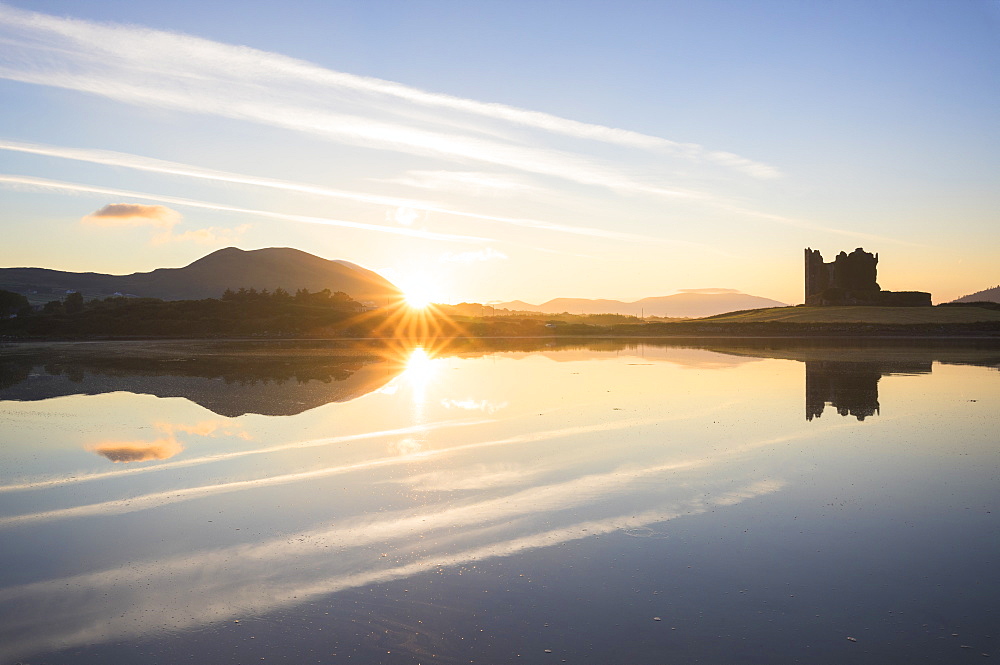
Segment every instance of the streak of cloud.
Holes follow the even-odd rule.
[[[328,188],[316,185],[209,169],[191,165],[137,155],[106,150],[73,148],[22,142],[0,139],[0,150],[5,150],[125,168],[168,175],[174,175],[204,180],[263,187],[303,194],[347,200],[392,208],[389,217],[394,221],[399,210],[418,210],[545,231],[638,242],[665,242],[659,238],[600,229],[561,224],[542,220],[489,215],[451,208],[427,201]]]
[[[17,81],[74,90],[131,104],[259,123],[364,147],[466,162],[470,160],[633,194],[646,194],[673,199],[712,199],[706,194],[637,179],[619,167],[586,155],[539,147],[540,141],[522,139],[521,143],[490,138],[490,123],[661,152],[759,175],[777,175],[772,168],[736,156],[618,129],[591,125],[536,112],[430,93],[398,84],[333,71],[281,55],[219,43],[195,37],[121,25],[103,24],[30,12],[0,5],[0,21],[7,45],[0,57],[0,76]],[[468,128],[470,120],[486,126]],[[420,108],[432,109],[434,113],[419,113]]]
[[[911,246],[924,246],[924,245],[900,238],[885,236],[847,229],[836,228],[805,220],[797,219],[775,214],[762,212],[731,204],[719,204],[720,208],[739,215],[773,222],[797,228],[845,236],[872,242],[897,244]]]
[[[482,262],[494,260],[504,260],[508,258],[507,254],[488,247],[481,250],[458,253],[444,253],[439,260],[443,262],[468,263]]]
[[[142,226],[149,225],[163,229],[170,229],[182,220],[180,214],[173,210],[164,206],[127,203],[117,203],[106,205],[100,209],[82,218],[82,223],[100,226]]]
[[[234,244],[251,226],[246,224],[233,228],[211,227],[186,231],[180,234],[162,235],[154,238],[154,242],[162,243],[171,242],[192,242],[205,245]]]
[[[159,230],[151,239],[152,244],[160,244],[191,241],[208,245],[213,244],[234,243],[250,226],[245,224],[232,229],[214,227],[191,230],[176,234],[172,231],[181,220],[181,214],[165,206],[130,203],[116,203],[106,205],[97,211],[83,217],[81,221],[84,225],[108,228],[151,227]]]
[[[436,171],[418,170],[408,172],[397,178],[388,179],[387,182],[420,189],[456,191],[478,195],[489,194],[508,195],[512,193],[526,193],[536,192],[542,189],[515,178],[489,173],[461,171]]]
[[[192,165],[108,150],[72,148],[0,139],[0,149],[144,171],[212,181],[234,183],[352,201],[393,208],[389,216],[394,221],[399,210],[418,210],[515,226],[536,230],[640,243],[655,242],[689,246],[719,254],[729,255],[715,247],[702,243],[669,239],[597,228],[568,225],[537,219],[490,215],[455,209],[427,201],[328,188],[317,185],[210,169]],[[846,230],[758,211],[715,200],[711,205],[735,214],[790,226],[858,238],[862,240],[911,245],[916,243],[868,233]],[[439,172],[414,172],[422,175],[411,175],[396,182],[428,189],[439,189],[457,181],[455,177],[445,177]],[[532,247],[536,250],[564,254],[561,250]],[[145,198],[158,199],[151,195]]]
[[[242,208],[177,197],[137,192],[24,176],[0,174],[0,183],[36,189],[95,194],[148,199],[183,206],[296,222],[366,230],[405,236],[457,242],[488,242],[492,239],[480,237],[437,233],[415,229],[375,225],[336,219],[282,213]]]

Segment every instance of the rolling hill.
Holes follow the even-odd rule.
[[[697,318],[734,311],[760,308],[783,307],[785,303],[728,289],[696,289],[668,296],[650,297],[632,302],[612,300],[595,300],[575,298],[557,298],[536,306],[519,300],[496,305],[496,309],[504,309],[545,313],[598,314],[615,314],[680,318]]]
[[[247,251],[232,247],[216,251],[182,268],[160,268],[150,272],[125,275],[112,275],[96,273],[75,273],[39,268],[0,268],[0,288],[28,295],[30,299],[42,302],[61,297],[68,291],[79,291],[88,299],[120,294],[175,300],[218,298],[226,289],[253,288],[257,290],[283,288],[293,294],[297,289],[342,291],[361,302],[369,301],[381,304],[400,299],[401,293],[397,287],[376,273],[346,261],[327,260],[299,250],[288,248],[269,248]]]
[[[980,302],[984,301],[1000,303],[1000,286],[996,286],[972,294],[961,297],[952,301],[957,303],[970,302]]]
[[[756,322],[844,324],[958,324],[1000,321],[1000,311],[970,306],[896,307],[859,306],[798,306],[727,313],[703,320],[715,323],[747,323]]]

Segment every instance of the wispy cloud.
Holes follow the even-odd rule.
[[[157,230],[150,240],[154,244],[163,244],[173,242],[193,242],[206,245],[235,242],[250,226],[245,224],[235,228],[224,228],[214,227],[190,230],[176,235],[173,230],[175,226],[180,223],[182,218],[180,213],[161,205],[150,205],[131,203],[115,203],[107,205],[91,214],[85,216],[80,220],[84,225],[106,228],[122,228],[149,227]]]
[[[247,185],[388,207],[387,220],[407,226],[405,220],[415,221],[415,211],[425,211],[551,232],[638,242],[663,242],[660,238],[564,224],[541,220],[490,215],[444,206],[430,201],[327,188],[318,185],[203,168],[197,166],[114,151],[64,147],[0,139],[0,149],[170,175],[213,181]],[[436,171],[434,177],[423,175],[431,172],[412,172],[397,182],[429,189],[439,189],[455,183],[456,178],[446,178]],[[493,183],[500,182],[499,176],[494,176]]]
[[[488,247],[480,250],[458,253],[446,253],[440,256],[440,260],[444,262],[467,263],[482,262],[494,260],[504,260],[508,258],[506,254],[492,248]]]
[[[385,180],[391,183],[420,189],[466,193],[476,195],[508,195],[512,193],[527,193],[541,191],[541,188],[527,182],[523,179],[505,175],[473,171],[444,171],[412,170],[398,177]]]
[[[480,162],[624,192],[694,200],[706,196],[665,182],[652,183],[591,155],[589,147],[574,153],[539,146],[538,140],[504,137],[513,129],[623,147],[718,166],[756,177],[772,177],[778,174],[772,167],[735,155],[621,129],[579,122],[540,112],[438,94],[387,81],[338,72],[277,54],[219,43],[195,37],[123,25],[103,24],[30,12],[0,5],[1,35],[7,43],[0,57],[0,76],[22,82],[64,88],[106,97],[125,103],[216,116],[264,124],[365,147],[454,160]]]
[[[186,231],[182,233],[159,237],[153,240],[163,243],[170,242],[192,242],[205,245],[234,244],[251,226],[247,224],[232,228],[211,227]]]
[[[242,208],[183,198],[156,194],[132,192],[124,190],[17,175],[0,174],[0,183],[15,187],[42,190],[105,195],[153,200],[180,206],[184,206],[295,222],[352,228],[413,237],[460,242],[490,242],[489,238],[437,233],[415,229],[374,225],[351,221]]]
[[[172,209],[159,205],[149,205],[129,203],[117,203],[106,205],[100,209],[82,218],[83,223],[97,226],[110,227],[118,227],[151,226],[162,229],[172,229],[181,219],[181,215]]]
[[[269,188],[304,194],[343,199],[385,206],[424,209],[435,209],[435,204],[426,201],[335,189],[312,184],[204,168],[198,166],[110,150],[76,148],[0,139],[0,150],[4,150],[132,169],[141,171],[213,181]],[[451,214],[474,215],[454,210]]]
[[[699,183],[733,172],[766,179],[779,175],[773,167],[733,153],[513,107],[428,92],[397,83],[338,72],[278,54],[224,44],[190,36],[142,28],[57,17],[0,5],[0,78],[68,89],[135,105],[256,123],[368,149],[406,153],[457,163],[470,174],[469,164],[488,165],[521,175],[541,176],[656,201],[712,208],[748,219],[882,242],[902,241],[755,210],[732,201],[728,192],[691,189],[678,184],[688,165],[708,165],[716,170],[696,176]],[[418,210],[432,210],[534,229],[634,242],[651,240],[648,236],[505,216],[481,215],[432,205],[412,205],[373,195],[325,189],[322,194]],[[325,188],[181,166],[140,157],[129,167],[317,193]],[[99,159],[119,159],[109,152]],[[414,185],[421,179],[409,174]]]
[[[739,290],[727,288],[701,288],[697,289],[679,289],[678,292],[683,293],[708,295],[731,294],[736,294],[741,293]]]

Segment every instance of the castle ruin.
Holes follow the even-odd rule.
[[[805,304],[812,305],[931,306],[931,294],[924,292],[901,292],[883,291],[877,282],[877,270],[878,256],[858,248],[849,254],[842,250],[831,263],[825,263],[820,251],[807,248],[805,252]]]

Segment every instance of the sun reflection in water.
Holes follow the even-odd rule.
[[[425,414],[425,407],[427,400],[427,389],[434,377],[436,370],[436,364],[434,360],[422,346],[416,346],[411,351],[406,361],[406,367],[402,375],[410,386],[413,399],[413,409],[416,422],[423,422]]]

